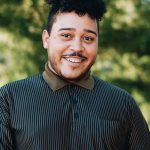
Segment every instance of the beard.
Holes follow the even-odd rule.
[[[70,82],[76,82],[83,79],[87,79],[90,75],[90,71],[92,66],[95,62],[96,61],[91,62],[91,64],[90,64],[84,69],[85,70],[81,72],[78,76],[74,77],[66,77],[66,75],[63,75],[65,74],[56,68],[58,68],[57,65],[56,65],[50,61],[49,60],[48,65],[49,67],[52,72],[64,80]]]

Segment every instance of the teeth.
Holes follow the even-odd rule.
[[[82,60],[81,59],[73,58],[66,58],[67,61],[74,63],[80,63]]]

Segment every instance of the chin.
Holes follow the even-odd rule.
[[[87,73],[88,72],[81,74],[75,76],[75,75],[70,76],[72,75],[66,75],[62,74],[62,77],[66,80],[70,81],[74,81],[82,79]]]
[[[62,77],[66,80],[70,81],[77,80],[81,77],[79,76],[70,76],[62,75]]]

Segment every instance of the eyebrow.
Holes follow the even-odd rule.
[[[91,33],[97,36],[97,33],[95,31],[88,29],[84,29],[85,32]],[[75,28],[61,28],[57,31],[70,30],[75,31]]]
[[[97,37],[97,33],[95,31],[88,29],[84,29],[85,32],[92,33],[96,35]]]

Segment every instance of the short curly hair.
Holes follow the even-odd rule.
[[[74,11],[76,13],[80,16],[82,16],[86,14],[92,19],[96,19],[98,25],[99,19],[100,21],[102,17],[106,11],[105,2],[104,4],[103,0],[45,0],[47,4],[51,5],[48,17],[47,26],[47,30],[50,34],[52,26],[56,18],[57,14],[61,13],[70,12]]]

